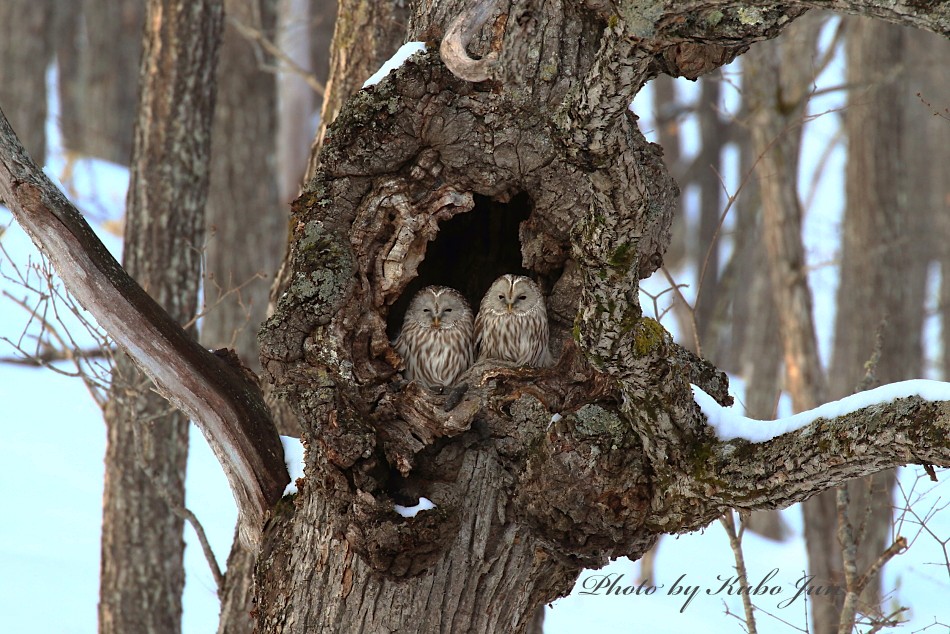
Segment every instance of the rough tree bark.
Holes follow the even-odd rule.
[[[950,465],[950,405],[912,398],[875,406],[757,444],[716,440],[693,400],[690,381],[726,403],[725,376],[673,344],[658,323],[642,317],[637,301],[638,282],[661,264],[677,192],[656,147],[645,142],[628,107],[632,95],[657,73],[696,77],[733,59],[755,41],[773,37],[802,13],[795,2],[736,8],[727,2],[631,4],[514,2],[486,10],[484,28],[465,19],[452,49],[480,59],[447,55],[448,65],[478,82],[457,79],[433,49],[417,57],[377,86],[354,95],[330,129],[307,190],[294,206],[288,285],[262,335],[264,369],[299,415],[309,456],[299,495],[271,507],[256,566],[259,631],[522,631],[539,604],[567,591],[580,568],[624,554],[636,558],[662,534],[702,527],[730,508],[749,510],[786,506],[849,479],[910,461]],[[558,367],[540,371],[477,365],[467,373],[467,391],[437,396],[393,380],[401,363],[388,341],[402,314],[390,308],[415,280],[441,278],[477,296],[498,269],[469,267],[460,246],[487,224],[517,237],[497,255],[515,257],[543,282],[549,301]],[[0,194],[57,267],[69,262],[34,175],[0,118]],[[828,3],[946,32],[950,10],[872,1]],[[410,38],[438,42],[469,3],[446,0],[420,3],[408,29]],[[256,476],[230,479],[243,511],[274,499],[272,471],[247,467]],[[212,438],[240,430],[238,441],[248,437],[243,417],[230,427],[191,400],[191,384],[172,383],[180,403],[198,411]],[[409,520],[395,515],[391,505],[422,494],[438,507]],[[217,452],[228,473],[273,453],[264,445],[257,454]],[[157,373],[156,356],[102,313],[144,365]],[[66,280],[95,305],[87,277]],[[438,249],[461,254],[453,267]]]
[[[567,590],[582,565],[598,565],[621,553],[636,558],[663,533],[707,523],[726,507],[772,508],[806,496],[865,469],[835,451],[816,456],[806,433],[737,450],[737,446],[712,440],[692,405],[686,382],[698,381],[722,398],[720,378],[676,348],[657,324],[641,317],[636,301],[637,282],[661,263],[676,192],[655,148],[646,143],[625,108],[631,94],[657,71],[695,76],[730,60],[754,40],[771,35],[798,11],[771,7],[747,22],[741,10],[694,14],[666,32],[572,5],[546,5],[543,13],[514,2],[500,12],[487,9],[487,25],[476,33],[460,72],[483,83],[456,79],[431,51],[414,59],[377,87],[356,94],[329,129],[308,190],[295,204],[289,283],[262,335],[265,369],[298,411],[308,452],[307,477],[297,498],[278,507],[257,565],[261,631],[396,630],[412,626],[420,631],[521,631],[533,607]],[[497,210],[521,220],[515,248],[523,266],[546,284],[560,362],[554,372],[475,366],[468,375],[468,390],[455,407],[411,384],[397,390],[391,381],[400,365],[388,342],[402,314],[392,307],[417,279],[484,289],[499,271],[470,265],[478,258],[457,241],[453,260],[432,255],[487,222]],[[462,4],[435,1],[417,10],[410,27],[410,39],[439,40]],[[437,510],[407,520],[394,515],[391,503],[413,501],[420,494],[437,502]],[[704,44],[687,44],[712,18],[725,41],[703,32]],[[835,432],[857,437],[834,422]]]

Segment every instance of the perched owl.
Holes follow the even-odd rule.
[[[473,329],[473,314],[465,298],[454,289],[438,286],[429,286],[419,291],[412,299],[405,315],[402,329],[393,345],[405,364],[405,379],[415,380],[430,388],[435,388],[453,385],[458,377],[473,364],[474,356]]]
[[[507,274],[495,280],[483,298],[475,322],[475,338],[479,351],[478,359],[498,359],[535,367],[544,367],[553,364],[549,349],[549,328],[544,299],[538,285],[527,277]]]

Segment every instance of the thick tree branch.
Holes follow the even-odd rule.
[[[644,38],[665,37],[669,34],[692,28],[714,29],[731,16],[738,17],[745,24],[763,23],[768,20],[767,13],[776,10],[820,9],[881,19],[892,23],[919,28],[941,34],[950,33],[950,3],[944,2],[925,3],[909,1],[875,0],[815,0],[776,2],[761,0],[754,1],[718,0],[667,0],[651,3],[649,7],[644,7],[645,3],[635,0],[622,0],[616,3],[587,3],[605,9],[616,10],[625,21],[633,27],[632,35]],[[721,35],[727,36],[728,32],[720,28]],[[609,17],[606,11],[601,11],[605,17]]]
[[[756,42],[775,37],[809,9],[819,9],[870,16],[947,35],[950,31],[950,3],[942,2],[927,7],[911,2],[890,2],[886,0],[834,0],[823,2],[737,2],[733,0],[695,0],[688,2],[669,0],[651,3],[629,0],[617,3],[589,1],[585,4],[589,10],[606,23],[596,58],[586,77],[559,107],[557,125],[579,150],[590,153],[598,161],[609,162],[607,139],[629,103],[645,82],[661,73],[693,79],[732,61]],[[505,46],[514,46],[513,41],[527,38],[514,27],[510,27]]]
[[[222,359],[201,347],[122,269],[71,204],[42,173],[24,151],[5,117],[0,111],[0,198],[11,210],[21,226],[48,257],[67,288],[154,381],[167,399],[189,415],[201,428],[222,465],[238,505],[243,539],[252,544],[257,543],[263,522],[289,480],[283,461],[280,442],[258,386]]]
[[[745,509],[782,508],[853,479],[898,466],[926,463],[950,467],[950,402],[928,402],[916,396],[872,406],[830,420],[820,419],[801,429],[766,442],[753,444],[741,439],[719,443],[695,482],[701,487],[703,496],[720,502],[729,507]]]

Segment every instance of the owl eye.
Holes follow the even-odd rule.
[[[504,299],[504,295],[502,294],[500,294],[498,295],[499,299],[505,300]]]
[[[527,296],[525,295],[520,295],[518,299],[521,300],[526,300],[527,298]]]
[[[426,308],[422,310],[424,311],[422,312],[426,313],[430,313],[431,311],[430,309]]]
[[[445,310],[444,308],[444,312],[448,313],[452,312],[452,309],[450,308],[446,308]]]

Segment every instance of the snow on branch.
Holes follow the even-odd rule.
[[[26,153],[4,115],[0,111],[0,201],[10,208],[15,218],[49,260],[68,290],[154,382],[163,395],[196,422],[220,461],[237,503],[242,538],[252,547],[259,542],[261,528],[272,504],[278,500],[289,479],[275,428],[258,386],[237,369],[228,354],[212,354],[187,334],[119,265],[73,206]]]
[[[698,388],[693,387],[694,397],[720,441],[698,464],[698,482],[702,496],[729,507],[750,509],[781,508],[848,481],[909,463],[950,467],[950,383],[915,380],[887,385],[851,396],[790,417],[773,421],[756,421],[738,415],[716,404]]]
[[[720,440],[744,439],[754,443],[763,442],[802,428],[821,418],[832,419],[844,416],[865,408],[890,402],[900,398],[917,396],[926,401],[950,401],[950,383],[918,379],[898,382],[854,394],[842,399],[826,403],[816,408],[781,419],[765,421],[751,419],[737,413],[734,407],[723,407],[696,385],[692,386],[695,399]]]

